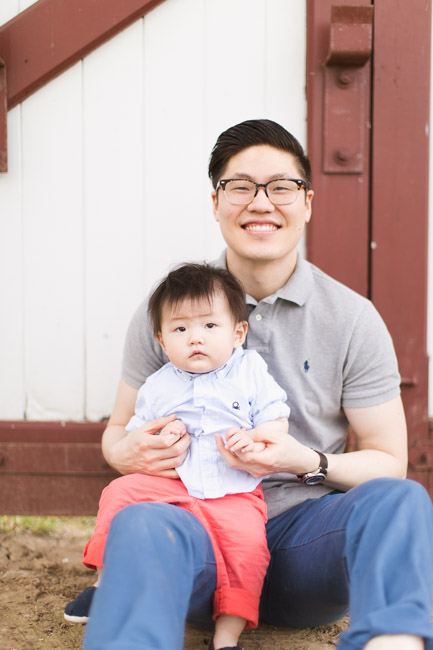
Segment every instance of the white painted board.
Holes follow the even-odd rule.
[[[23,263],[24,287],[23,293],[24,313],[24,383],[27,405],[26,414],[29,419],[83,419],[83,362],[84,358],[83,305],[82,131],[81,63],[69,70],[26,100],[22,106],[22,179],[23,241],[24,258]]]

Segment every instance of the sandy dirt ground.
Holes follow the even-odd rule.
[[[88,536],[88,531],[72,527],[65,531],[42,535],[27,532],[11,533],[0,533],[0,650],[80,650],[85,626],[67,623],[63,618],[63,606],[83,589],[92,584],[93,574],[81,565],[80,560],[83,546]],[[335,647],[340,633],[347,624],[347,620],[320,628],[304,630],[290,630],[262,625],[256,630],[245,632],[240,639],[245,650],[330,650]],[[211,634],[205,630],[187,627],[184,650],[207,650]]]

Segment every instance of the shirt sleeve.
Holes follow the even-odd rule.
[[[124,349],[121,375],[123,380],[131,386],[138,389],[144,383],[147,378],[165,364],[168,360],[161,347],[154,337],[152,327],[147,312],[148,302],[146,299],[138,308],[133,316],[127,331]]]
[[[360,313],[354,327],[343,368],[342,407],[363,407],[376,405],[389,401],[400,394],[400,379],[397,360],[391,337],[383,320],[371,302],[366,301],[364,309]]]
[[[254,380],[254,394],[251,403],[251,411],[254,427],[265,422],[282,418],[288,418],[290,414],[290,409],[286,402],[287,396],[285,392],[268,372],[267,365],[263,358],[256,351],[249,351],[249,361],[251,366],[248,370],[251,376]]]

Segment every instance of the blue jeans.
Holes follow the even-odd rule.
[[[338,650],[361,650],[372,636],[384,634],[412,634],[426,638],[426,650],[433,650],[432,602],[433,574],[433,507],[427,492],[418,484],[410,480],[377,479],[360,485],[346,493],[334,492],[320,499],[311,499],[268,521],[267,532],[271,559],[262,594],[261,619],[274,625],[293,627],[311,627],[336,621],[350,611],[350,627],[341,635]],[[216,584],[215,561],[209,537],[201,524],[192,514],[173,505],[154,503],[140,503],[126,508],[116,515],[112,523],[107,543],[103,579],[94,599],[84,642],[85,650],[182,650],[185,620],[195,624],[211,626],[212,596]]]

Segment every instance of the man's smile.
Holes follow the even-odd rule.
[[[266,222],[250,222],[240,226],[245,230],[249,232],[273,232],[282,227],[274,223]]]

